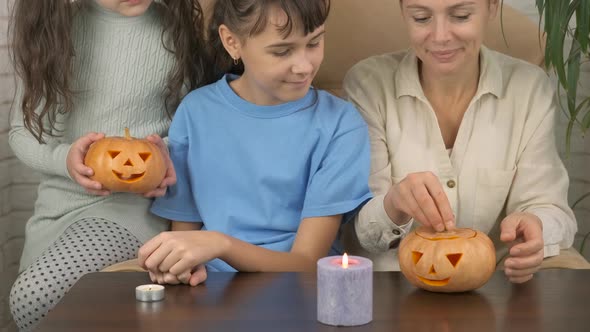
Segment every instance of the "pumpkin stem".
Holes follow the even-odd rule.
[[[130,135],[130,131],[128,127],[125,127],[125,138],[130,140],[132,137]]]

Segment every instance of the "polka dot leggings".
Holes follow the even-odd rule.
[[[21,331],[32,331],[44,316],[54,307],[77,280],[87,273],[96,272],[112,264],[134,258],[141,244],[134,236],[125,229],[110,221],[99,218],[85,218],[73,224],[30,266],[20,274],[12,287],[10,295],[10,305],[13,318]]]

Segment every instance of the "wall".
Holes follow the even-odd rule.
[[[0,281],[0,331],[15,331],[16,327],[12,321],[8,306],[8,297],[11,285],[17,274],[19,257],[22,249],[24,239],[23,235],[25,222],[32,213],[38,178],[35,174],[25,171],[14,156],[8,145],[8,134],[9,128],[8,121],[9,111],[12,101],[14,90],[13,72],[9,60],[7,42],[8,12],[8,0],[0,0]]]

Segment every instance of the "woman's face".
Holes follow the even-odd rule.
[[[101,6],[104,8],[122,15],[131,17],[134,16],[139,16],[145,13],[153,1],[154,0],[94,0]]]
[[[423,69],[438,75],[451,75],[456,73],[467,66],[477,63],[480,49],[488,24],[495,16],[499,0],[401,0],[403,17],[407,25],[411,44],[422,63]]]

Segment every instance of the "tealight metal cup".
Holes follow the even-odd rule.
[[[165,295],[164,289],[165,290],[164,286],[155,284],[148,284],[144,285],[136,286],[135,290],[136,300],[144,302],[151,302],[160,301],[164,299]]]

